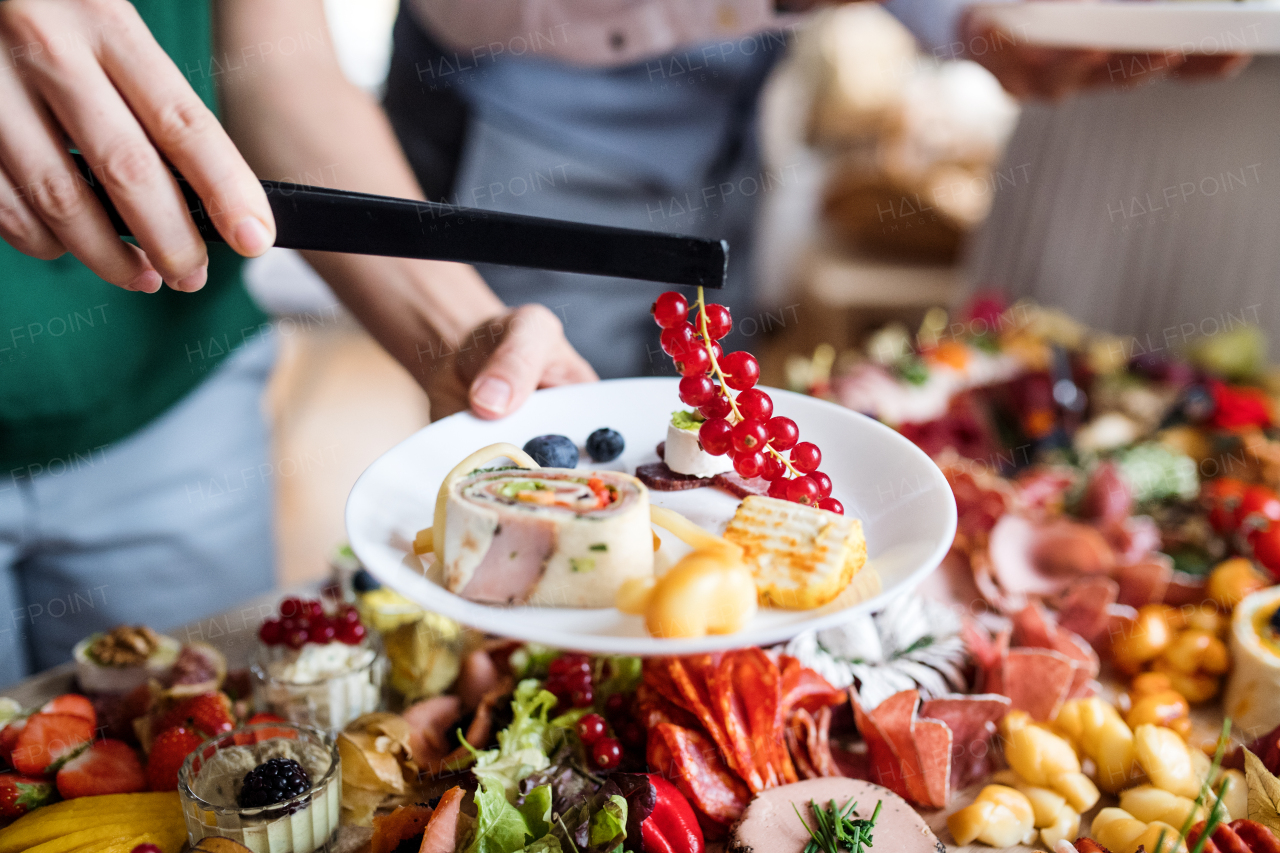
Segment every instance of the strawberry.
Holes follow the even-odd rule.
[[[222,692],[210,692],[180,701],[162,715],[154,730],[160,732],[180,725],[210,737],[231,730],[236,725],[230,710],[230,699]]]
[[[22,716],[9,722],[0,732],[0,756],[8,763],[12,764],[12,754],[19,736],[26,724],[28,717]]]
[[[64,694],[52,699],[41,708],[41,712],[64,714],[81,717],[88,720],[93,728],[97,728],[97,716],[94,706],[88,698],[75,694]]]
[[[268,729],[259,730],[251,733],[245,732],[239,732],[235,735],[236,743],[242,745],[261,742],[276,737],[289,737],[293,736],[291,731],[286,729]],[[273,714],[259,711],[249,718],[246,725],[254,725],[287,722],[282,718]]]
[[[147,774],[150,790],[155,791],[169,791],[176,790],[178,785],[178,773],[184,761],[205,739],[202,735],[183,726],[179,726],[162,732],[154,739],[148,759]]]
[[[50,782],[42,778],[25,776],[14,773],[0,774],[0,817],[18,817],[34,809],[47,804],[53,798],[54,788]]]
[[[140,761],[132,747],[122,741],[107,739],[95,743],[83,752],[65,763],[56,776],[57,789],[64,799],[72,799],[77,797],[141,792],[147,789],[147,779]]]
[[[55,772],[66,758],[74,754],[93,739],[94,725],[82,717],[68,714],[39,712],[29,717],[18,738],[12,754],[12,762],[15,768],[23,773],[42,775]]]

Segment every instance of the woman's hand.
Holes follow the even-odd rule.
[[[1129,88],[1170,76],[1189,78],[1215,78],[1233,76],[1250,62],[1250,56],[1238,54],[1197,55],[1177,52],[1159,53],[1125,53],[1097,50],[1053,48],[1029,44],[969,13],[960,22],[961,41],[967,45],[980,44],[989,48],[981,54],[969,57],[989,70],[1010,94],[1019,99],[1033,98],[1059,100],[1078,91],[1095,88]]]
[[[423,384],[429,394],[432,420],[467,408],[482,418],[499,418],[516,411],[535,389],[596,380],[596,373],[565,338],[560,320],[552,311],[539,304],[529,304],[512,309],[475,329],[455,347],[444,348],[432,357],[433,365],[424,363]]]
[[[49,260],[69,251],[104,280],[130,290],[156,292],[163,282],[182,292],[200,290],[207,278],[207,252],[165,161],[172,164],[196,189],[220,234],[239,253],[256,257],[272,245],[275,231],[273,217],[260,184],[218,122],[153,37],[132,4],[123,0],[3,0],[0,4],[0,228],[1,238],[26,254]],[[135,236],[138,246],[123,242],[66,152],[70,146],[79,149]]]

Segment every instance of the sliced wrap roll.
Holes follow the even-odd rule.
[[[453,593],[478,602],[563,607],[613,607],[619,586],[627,579],[650,577],[653,572],[653,538],[649,522],[648,489],[636,478],[619,472],[542,468],[534,470],[510,469],[478,472],[454,482],[447,495],[443,559],[444,586]]]

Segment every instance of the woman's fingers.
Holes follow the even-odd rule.
[[[14,183],[0,167],[0,238],[25,254],[43,260],[52,260],[64,254],[66,249],[52,232],[39,218],[16,189]]]
[[[120,14],[116,30],[101,43],[101,64],[155,144],[198,193],[219,232],[236,251],[249,256],[261,255],[275,240],[274,219],[261,185],[217,120],[158,45],[132,6],[123,4],[128,9]]]
[[[137,242],[166,283],[182,291],[198,290],[206,280],[207,251],[174,179],[152,143],[90,50],[71,50],[38,63],[30,81],[88,163],[95,180],[100,181]],[[104,33],[103,40],[110,40],[111,33]]]
[[[160,277],[142,253],[120,240],[106,214],[74,167],[65,151],[65,145],[39,104],[18,78],[12,65],[0,65],[0,102],[4,107],[0,128],[0,163],[13,187],[15,194],[63,246],[107,282],[126,288],[152,292],[160,286]]]
[[[489,326],[501,339],[470,387],[469,400],[473,411],[482,418],[499,418],[517,410],[538,387],[592,379],[596,377],[589,366],[576,355],[564,337],[562,323],[550,310],[540,304],[528,304],[520,307],[496,320]],[[580,364],[565,358],[566,349]]]

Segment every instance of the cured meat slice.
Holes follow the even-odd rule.
[[[676,491],[694,489],[713,484],[711,478],[703,478],[693,475],[685,475],[674,472],[663,462],[655,462],[637,466],[635,476],[648,487],[656,491]]]
[[[901,766],[896,757],[887,737],[873,718],[863,710],[856,693],[851,688],[850,699],[854,712],[856,725],[866,744],[870,781],[887,788],[905,799],[909,797]]]
[[[1119,585],[1111,578],[1095,576],[1079,580],[1068,588],[1053,602],[1057,615],[1057,623],[1060,628],[1074,632],[1090,643],[1095,642],[1106,633],[1109,622],[1109,607],[1118,601]]]
[[[1118,602],[1136,608],[1146,604],[1162,602],[1173,578],[1173,567],[1171,559],[1163,555],[1153,555],[1141,561],[1119,567],[1114,575],[1119,587]]]
[[[931,719],[919,718],[912,721],[912,735],[921,771],[921,779],[926,795],[925,803],[935,808],[944,808],[949,800],[952,756],[953,733],[945,723]]]
[[[913,737],[913,724],[920,694],[915,690],[904,690],[881,702],[870,714],[885,737],[901,769],[902,779],[911,801],[922,804],[927,804],[932,802],[925,782],[918,752]]]
[[[649,730],[646,758],[650,769],[673,781],[698,812],[723,834],[731,824],[741,816],[751,797],[750,791],[721,761],[712,742],[697,731],[666,723],[660,723]]]
[[[1025,711],[1035,720],[1043,722],[1053,718],[1066,700],[1075,678],[1076,665],[1061,653],[1049,649],[1031,648],[1016,648],[1009,651],[1004,664],[1001,692],[1010,698],[1013,709]]]
[[[757,646],[725,653],[717,667],[715,691],[723,708],[736,710],[744,717],[748,737],[738,750],[746,756],[747,763],[753,763],[765,787],[797,781],[783,737],[784,721],[781,705],[782,693],[780,673],[776,664]]]
[[[744,498],[750,495],[767,496],[770,483],[762,478],[745,478],[735,472],[728,472],[715,475],[713,479],[714,483],[729,492],[740,498]]]
[[[781,689],[780,712],[784,720],[795,708],[803,708],[813,713],[823,707],[841,705],[846,699],[844,691],[834,687],[816,671],[802,665],[797,658],[787,655],[780,655],[778,661],[781,677]]]
[[[923,702],[919,711],[920,717],[940,721],[948,726],[952,734],[950,781],[953,790],[965,787],[972,782],[989,775],[994,759],[991,743],[997,731],[996,725],[1011,708],[1011,700],[1002,694],[943,696]]]

